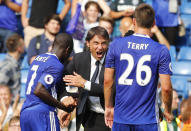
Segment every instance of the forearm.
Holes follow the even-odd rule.
[[[118,12],[112,11],[110,11],[110,15],[113,19],[117,19],[123,16],[124,12],[122,11]]]
[[[78,0],[72,0],[71,15],[72,18],[75,14],[77,9]]]
[[[45,103],[51,106],[56,107],[65,111],[70,112],[69,108],[65,107],[61,102],[52,97],[49,93],[45,88],[46,87],[42,87],[42,84],[38,83],[38,84],[34,92],[34,94],[38,97]]]
[[[71,4],[70,0],[65,0],[65,4],[63,9],[62,10],[62,11],[59,15],[61,19],[62,21],[68,12],[71,6]]]
[[[172,87],[171,83],[170,76],[165,74],[161,74],[159,75],[160,77],[162,92],[162,100],[164,104],[165,108],[164,106],[166,112],[171,113],[172,99]]]
[[[0,125],[2,125],[6,117],[7,113],[7,111],[4,111],[0,117]],[[0,129],[1,129],[1,128],[0,127]]]
[[[109,82],[104,82],[104,93],[105,103],[105,107],[113,107],[113,94],[112,96],[113,92],[112,86],[113,82],[111,81]]]
[[[23,0],[21,8],[21,18],[22,21],[23,23],[24,19],[26,19],[28,8],[28,0]]]
[[[110,8],[104,0],[99,0],[97,1],[99,5],[103,11],[103,16],[108,16],[110,13],[111,9]]]
[[[14,11],[19,13],[20,11],[21,13],[21,6],[18,5],[13,2],[9,1],[7,1],[6,4],[8,7]]]
[[[168,111],[166,112],[171,113],[172,101],[172,90],[168,89],[170,90],[163,90],[162,93],[162,98],[164,103],[165,109],[165,111]]]
[[[114,80],[114,69],[109,68],[105,68],[104,79],[104,93],[105,103],[105,107],[113,107],[113,91],[112,87]]]
[[[170,44],[166,38],[164,36],[160,30],[159,30],[155,32],[155,34],[159,42],[159,43],[164,44],[169,50],[170,48]]]

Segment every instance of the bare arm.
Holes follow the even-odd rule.
[[[157,40],[160,42],[158,43],[164,44],[169,50],[170,48],[170,44],[167,39],[166,39],[162,33],[155,24],[151,29],[151,32],[155,34],[157,38]]]
[[[20,12],[21,10],[21,6],[20,6],[9,0],[5,0],[5,4],[11,9],[16,12]]]
[[[105,68],[104,79],[104,93],[105,103],[105,107],[113,107],[113,98],[112,93],[113,95],[112,91],[113,92],[112,86],[114,81],[114,71],[116,71],[112,68]]]
[[[0,131],[1,131],[2,127],[2,125],[6,117],[8,109],[5,104],[5,100],[3,98],[1,99],[0,97],[0,109],[2,113],[2,115],[0,117]]]
[[[104,115],[105,119],[105,122],[106,126],[110,127],[111,128],[112,128],[113,122],[113,116],[114,112],[113,103],[113,91],[112,87],[114,80],[114,74],[115,70],[111,68],[105,68],[104,79],[104,89],[105,105],[105,115],[104,113],[105,117]]]
[[[51,96],[44,86],[40,83],[38,83],[36,88],[35,89],[34,94],[42,100],[42,101],[51,106],[53,106],[68,112],[71,112],[74,108],[75,105],[76,107],[76,102],[74,100],[72,101],[68,104],[69,103],[65,104],[67,103],[62,104],[62,103]]]
[[[103,11],[103,16],[108,16],[110,13],[111,9],[110,8],[104,0],[99,0],[97,1],[100,7]]]
[[[78,2],[80,1],[78,0],[72,0],[72,4],[71,13],[71,17],[73,17],[75,15]]]
[[[110,14],[113,19],[117,19],[124,16],[131,16],[133,14],[134,10],[128,9],[130,10],[120,11],[119,12],[113,11],[111,9]]]
[[[21,20],[24,28],[25,27],[28,25],[28,18],[25,16],[27,16],[28,6],[29,0],[23,0],[21,10]]]
[[[170,77],[170,75],[164,74],[159,74],[160,79],[161,83],[162,93],[162,100],[164,103],[164,107],[165,105],[164,110],[164,114],[167,119],[167,121],[171,121],[172,117],[171,106],[172,108],[171,104],[172,106],[172,87]]]
[[[65,4],[64,7],[59,15],[61,19],[62,21],[68,12],[71,6],[71,1],[69,0],[64,0]]]

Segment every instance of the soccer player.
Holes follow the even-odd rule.
[[[135,131],[158,131],[159,116],[157,104],[157,93],[156,93],[158,81],[158,77],[160,77],[161,84],[162,88],[162,98],[165,104],[164,115],[168,121],[172,121],[173,117],[171,113],[172,93],[172,89],[171,85],[170,76],[172,74],[171,69],[171,61],[168,49],[164,46],[152,40],[149,35],[151,34],[151,27],[154,25],[155,21],[154,22],[155,16],[152,7],[146,4],[141,4],[136,8],[133,20],[135,28],[135,33],[127,37],[119,38],[113,41],[110,46],[108,52],[106,59],[104,79],[105,110],[105,120],[106,124],[111,128],[112,126],[112,131]],[[113,111],[112,98],[112,90],[111,86],[114,80],[114,75],[115,74],[116,88],[115,107]]]
[[[26,100],[22,108],[21,112],[21,116],[20,120],[21,124],[21,130],[26,131],[60,131],[59,121],[57,117],[56,108],[56,107],[60,109],[64,110],[68,112],[72,110],[74,105],[75,107],[76,105],[76,101],[71,97],[65,98],[63,103],[59,102],[57,99],[57,90],[56,86],[62,79],[62,73],[64,68],[63,64],[66,59],[67,59],[73,48],[73,41],[71,36],[67,34],[64,33],[57,35],[54,42],[53,41],[53,45],[51,53],[42,54],[37,56],[32,63],[30,69],[27,80],[26,89]]]

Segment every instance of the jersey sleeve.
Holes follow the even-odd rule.
[[[159,63],[159,74],[167,74],[172,75],[172,74],[171,59],[170,54],[168,49],[164,46],[160,54]]]
[[[108,68],[114,68],[115,64],[115,59],[114,52],[115,46],[114,48],[115,41],[113,41],[110,45],[106,56],[105,67]]]
[[[61,78],[61,75],[63,71],[63,69],[59,67],[59,68],[55,66],[49,66],[46,71],[44,71],[40,78],[38,82],[39,82],[45,86],[45,88],[49,89],[53,87]],[[55,62],[54,64],[56,65]]]

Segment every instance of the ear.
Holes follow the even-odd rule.
[[[47,27],[47,24],[44,25],[45,31]]]
[[[133,18],[133,24],[135,27],[136,23],[136,18]]]
[[[86,44],[89,49],[90,47],[90,42],[88,41],[86,41]]]
[[[154,21],[152,27],[156,24],[155,19]]]

